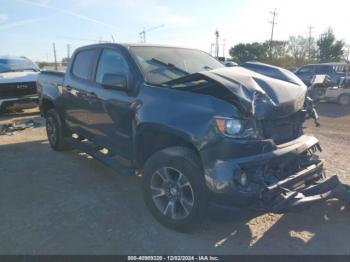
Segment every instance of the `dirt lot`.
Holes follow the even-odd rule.
[[[97,161],[77,152],[58,153],[51,150],[46,139],[44,127],[38,127],[20,132],[11,136],[0,135],[0,254],[147,254],[151,253],[210,254],[350,254],[350,208],[343,203],[332,200],[301,213],[281,215],[271,214],[259,214],[245,210],[230,210],[212,207],[208,218],[199,230],[191,234],[176,233],[161,226],[149,214],[143,203],[140,191],[140,179],[136,177],[125,177],[117,174]],[[324,150],[322,155],[326,160],[328,172],[338,174],[343,181],[350,184],[350,159],[349,155],[350,141],[350,107],[342,107],[332,104],[322,104],[319,109],[322,127],[316,129],[310,121],[306,132],[313,133],[320,139]],[[0,124],[16,119],[28,118],[43,122],[35,111],[26,111],[25,113],[0,116]]]

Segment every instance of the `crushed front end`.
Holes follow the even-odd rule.
[[[321,201],[331,198],[336,198],[350,202],[350,187],[342,184],[336,176],[327,176],[324,167],[324,162],[316,155],[321,149],[319,142],[314,136],[302,135],[288,141],[294,135],[291,130],[280,130],[277,126],[274,134],[266,133],[274,138],[251,141],[231,141],[225,140],[216,144],[216,150],[207,155],[209,164],[211,158],[215,155],[222,159],[212,162],[212,166],[205,169],[206,182],[214,202],[242,207],[249,207],[269,212],[282,213],[302,209]],[[225,153],[217,155],[220,150]],[[234,154],[243,156],[235,158]],[[279,140],[279,144],[274,143]]]
[[[241,67],[217,69],[190,75],[167,82],[173,88],[214,97],[211,101],[211,105],[214,110],[212,127],[197,142],[204,169],[205,181],[212,200],[217,203],[228,204],[240,207],[253,207],[267,211],[280,212],[285,212],[305,207],[328,198],[338,198],[343,200],[350,201],[350,191],[348,186],[342,185],[336,176],[328,178],[325,173],[323,161],[316,155],[321,149],[319,142],[315,137],[304,134],[303,125],[306,119],[312,118],[319,127],[318,116],[312,101],[307,95],[307,89],[300,79],[287,70],[264,64],[256,64],[259,70],[248,69]]]
[[[350,202],[350,187],[342,184],[336,176],[326,176],[323,160],[318,157],[318,153],[322,151],[319,141],[314,137],[303,133],[303,124],[307,118],[313,118],[316,125],[319,125],[317,113],[311,100],[306,99],[302,109],[294,113],[276,117],[254,120],[256,132],[255,137],[218,139],[214,144],[214,148],[210,146],[203,150],[204,162],[209,164],[205,170],[205,176],[208,187],[215,202],[237,206],[253,208],[269,212],[282,213],[302,209],[330,198],[336,198]]]

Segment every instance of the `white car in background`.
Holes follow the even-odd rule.
[[[25,57],[0,56],[0,111],[3,111],[7,109],[17,110],[36,107],[38,105],[37,78],[40,71],[37,65],[27,58]]]

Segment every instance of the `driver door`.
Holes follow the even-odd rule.
[[[94,139],[97,143],[105,147],[113,150],[113,152],[130,160],[132,156],[132,121],[134,118],[134,109],[132,105],[135,100],[135,96],[130,96],[127,89],[121,90],[109,88],[103,85],[104,75],[109,74],[125,76],[128,80],[130,77],[130,72],[128,62],[120,52],[116,49],[111,49],[107,48],[101,50],[97,65],[96,64],[95,75],[92,88],[94,96],[90,99],[89,116],[89,130],[93,133]]]

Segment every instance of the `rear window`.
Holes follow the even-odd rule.
[[[17,58],[0,58],[0,73],[11,72],[30,71],[39,71],[39,69],[35,63],[26,58],[19,57]]]
[[[94,53],[95,53],[93,49],[89,50],[83,50],[76,54],[75,59],[73,64],[72,73],[75,76],[79,78],[88,80],[90,75],[90,73],[91,65],[93,61]]]

